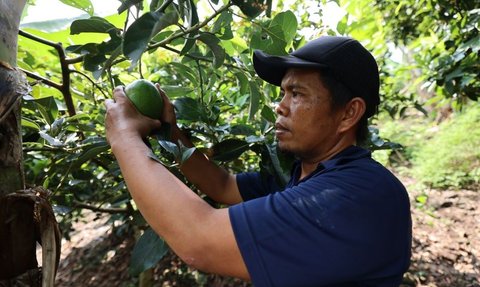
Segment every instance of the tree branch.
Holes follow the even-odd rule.
[[[82,62],[84,59],[84,55],[80,55],[82,56],[79,56],[75,58],[70,58],[64,60],[68,63],[66,64],[73,64]]]
[[[151,50],[168,44],[174,40],[190,33],[198,30],[205,26],[213,19],[224,11],[231,7],[233,3],[229,1],[229,3],[219,8],[215,13],[208,17],[203,21],[181,32],[172,34],[172,35],[165,39],[147,48],[147,50]]]
[[[77,201],[75,201],[74,200],[73,205],[75,208],[81,208],[88,209],[93,211],[107,213],[112,214],[123,213],[127,213],[128,215],[129,211],[128,208],[104,208],[95,206]]]
[[[23,69],[19,67],[16,68],[20,70],[23,72],[29,77],[36,80],[41,82],[60,91],[61,91],[61,85],[50,80],[34,73],[24,69]]]
[[[75,70],[70,70],[71,73],[75,73],[79,74],[83,76],[89,81],[90,81],[92,85],[96,87],[105,97],[105,98],[109,98],[109,97],[98,84],[93,81],[89,76],[82,72]]]
[[[186,54],[182,56],[184,56],[193,60],[198,60],[212,63],[214,61],[209,58],[201,56],[194,55],[188,54]],[[181,51],[172,47],[165,45],[161,47],[172,52],[176,53],[180,55],[181,53]],[[223,64],[227,67],[240,70],[247,71],[248,73],[248,70],[234,65],[228,64]]]
[[[55,43],[39,37],[28,33],[19,29],[19,35],[40,43],[53,47],[57,52],[60,58],[60,61],[62,73],[62,83],[59,89],[63,95],[68,112],[70,116],[76,115],[75,107],[74,106],[72,96],[70,89],[70,76],[69,63],[67,60],[66,55],[61,43]]]

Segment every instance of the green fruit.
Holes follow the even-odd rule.
[[[139,112],[144,115],[154,119],[159,119],[163,110],[163,99],[159,92],[153,83],[147,80],[141,79],[134,81],[125,87],[125,95],[129,98]]]

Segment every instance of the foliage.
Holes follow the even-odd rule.
[[[137,275],[146,270],[155,266],[162,257],[167,253],[168,249],[165,242],[149,227],[142,235],[139,239],[133,250],[130,268],[130,274]]]
[[[110,91],[114,86],[127,84],[138,78],[145,78],[160,84],[175,104],[179,124],[202,151],[209,155],[211,159],[233,171],[242,171],[256,168],[260,162],[263,169],[277,174],[280,181],[285,181],[286,159],[277,155],[271,130],[275,119],[272,107],[276,98],[267,96],[271,91],[275,95],[277,91],[256,78],[251,63],[252,47],[263,47],[277,54],[285,54],[296,36],[298,22],[291,11],[273,12],[271,18],[259,17],[254,20],[255,15],[242,16],[242,12],[230,3],[214,3],[204,18],[200,18],[196,0],[177,1],[153,1],[147,5],[132,0],[119,3],[119,14],[106,17],[93,16],[72,21],[68,30],[47,33],[28,28],[20,39],[19,65],[33,79],[31,96],[24,99],[22,122],[27,182],[32,185],[41,185],[52,190],[56,211],[63,216],[62,229],[67,237],[72,221],[77,219],[79,207],[111,213],[113,218],[144,228],[145,224],[130,198],[117,165],[104,138],[104,100],[110,96]],[[168,130],[164,134],[150,140],[153,158],[161,161],[183,180],[174,163],[174,159],[186,160],[193,150],[169,141]],[[156,252],[147,264],[135,259],[142,258],[141,250],[151,250],[153,240],[140,240],[133,254],[132,271],[137,274],[150,266],[165,253]],[[91,13],[87,0],[63,2]],[[58,42],[62,43],[67,54],[57,53],[60,48]],[[73,103],[73,110],[66,107],[68,97]],[[64,93],[63,86],[67,87],[71,94]]]
[[[423,111],[422,104],[451,98],[462,104],[465,98],[476,99],[479,93],[478,79],[474,77],[478,67],[478,11],[461,1],[451,7],[445,2],[405,0],[375,2],[366,0],[332,1],[297,1],[289,6],[281,0],[275,8],[270,0],[228,1],[210,0],[118,1],[118,14],[105,17],[95,15],[90,0],[62,2],[87,12],[89,16],[71,21],[67,29],[61,28],[66,19],[23,26],[24,33],[19,39],[18,65],[31,77],[32,95],[23,99],[22,119],[26,180],[31,185],[40,185],[52,190],[56,211],[62,218],[62,229],[67,237],[72,221],[79,217],[79,208],[85,208],[112,214],[112,218],[145,229],[145,222],[131,200],[118,167],[104,138],[104,100],[109,97],[114,86],[127,84],[138,78],[144,78],[160,84],[175,104],[179,124],[200,150],[217,163],[234,172],[258,169],[275,174],[281,184],[288,179],[288,166],[292,159],[278,152],[272,134],[275,115],[273,108],[279,96],[279,89],[266,84],[255,76],[251,61],[253,49],[262,49],[273,54],[283,55],[299,46],[314,35],[329,34],[349,35],[358,39],[372,51],[378,60],[383,84],[381,89],[382,103],[380,110],[394,116],[405,116],[406,108],[413,107]],[[186,160],[193,151],[170,141],[166,129],[163,135],[150,139],[152,157],[161,161],[176,175],[186,182],[173,162],[177,159]],[[347,12],[336,27],[329,27],[322,21],[327,2],[339,2]],[[373,129],[369,147],[376,150],[396,146],[380,138],[381,131]],[[406,64],[394,59],[393,54],[400,49],[407,58]],[[410,29],[408,18],[414,16],[420,30]],[[421,14],[412,14],[408,7],[415,7]],[[258,4],[255,10],[249,9],[248,3]],[[444,10],[430,9],[439,5]],[[144,245],[137,250],[148,250]]]
[[[408,108],[415,108],[426,114],[425,105],[439,107],[450,103],[457,109],[470,100],[477,100],[480,90],[480,84],[478,80],[480,41],[479,27],[480,17],[480,7],[476,1],[420,0],[381,0],[375,1],[353,0],[351,1],[342,1],[348,12],[338,25],[337,30],[362,40],[375,54],[380,66],[382,86],[381,91],[382,99],[381,110],[388,112],[392,117],[403,116]]]
[[[424,145],[424,140],[429,137],[428,129],[435,127],[436,123],[432,121],[419,112],[413,112],[408,114],[401,120],[391,120],[390,116],[384,113],[378,117],[378,124],[379,134],[381,138],[389,139],[391,141],[400,145],[401,147],[397,149],[375,151],[373,154],[375,158],[384,164],[401,170],[401,169],[410,167],[413,159],[413,153]]]
[[[389,23],[386,27],[386,39],[398,45],[407,46],[423,78],[424,88],[434,91],[437,96],[451,98],[461,104],[468,98],[476,100],[480,94],[480,84],[477,80],[480,63],[480,36],[479,32],[480,14],[480,6],[474,1],[465,0],[461,1],[435,0],[414,1],[410,0],[392,0],[388,1],[376,1],[376,4],[383,13],[384,23]]]
[[[468,107],[464,113],[460,113],[448,121],[444,122],[438,126],[438,130],[428,139],[424,139],[420,148],[414,152],[413,159],[414,166],[412,173],[422,182],[431,186],[444,188],[449,187],[461,188],[472,184],[476,184],[480,183],[480,151],[477,146],[480,141],[480,131],[477,124],[480,120],[480,106],[474,105]]]

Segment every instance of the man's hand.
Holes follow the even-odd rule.
[[[162,96],[164,105],[160,120],[164,123],[169,123],[172,127],[177,127],[176,118],[174,107],[174,106],[166,94],[161,88],[159,84],[156,84],[156,86],[159,91],[161,96]]]
[[[135,138],[145,138],[152,133],[153,130],[160,128],[162,122],[144,116],[138,112],[130,101],[125,95],[123,87],[115,87],[113,94],[114,100],[108,98],[105,102],[106,108],[107,109],[105,121],[106,133],[107,139],[112,147],[116,144]],[[164,94],[161,95],[165,98]]]

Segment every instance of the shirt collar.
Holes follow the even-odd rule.
[[[367,157],[371,157],[371,153],[370,151],[365,149],[358,146],[351,145],[335,155],[330,159],[320,163],[319,166],[322,165],[326,169],[328,169],[334,167],[343,163],[348,162],[361,158]]]
[[[300,181],[306,180],[314,175],[324,170],[333,168],[341,164],[345,163],[361,158],[367,157],[371,157],[371,152],[363,148],[357,146],[351,145],[335,155],[330,159],[319,163],[315,171],[310,174]],[[301,169],[301,161],[297,160],[294,165],[291,173],[291,177],[290,181],[288,185],[286,185],[290,187],[296,185],[300,182],[298,179],[300,177]]]

